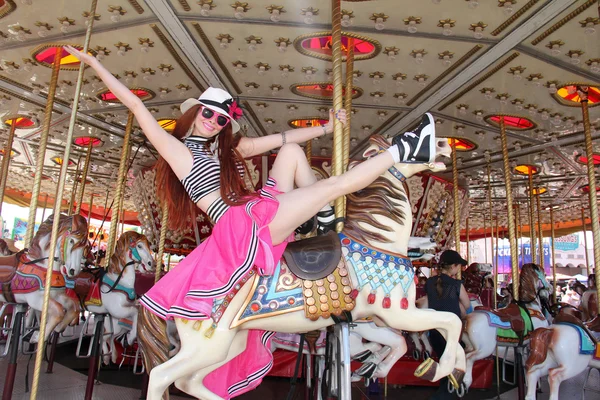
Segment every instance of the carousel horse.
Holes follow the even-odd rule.
[[[69,325],[75,324],[78,320],[79,309],[65,292],[66,287],[65,278],[72,278],[79,274],[84,259],[89,247],[89,243],[87,239],[88,227],[86,219],[78,215],[72,216],[67,216],[60,214],[58,237],[51,272],[52,276],[47,326],[44,339],[47,339],[52,331],[61,332]],[[0,283],[2,283],[2,292],[0,296],[0,302],[17,303],[26,303],[34,310],[41,312],[43,303],[45,281],[50,257],[49,248],[54,215],[52,215],[41,224],[33,239],[29,250],[20,252],[10,256],[0,258]]]
[[[587,290],[582,294],[579,308],[582,313],[582,320],[587,321],[591,320],[598,316],[597,292],[594,286],[593,288]]]
[[[465,364],[464,351],[458,343],[462,327],[459,319],[454,314],[429,310],[420,310],[415,307],[415,294],[414,271],[406,255],[412,220],[412,213],[404,183],[406,178],[424,170],[440,171],[446,169],[442,163],[427,164],[396,164],[365,189],[347,196],[347,217],[345,227],[339,237],[330,232],[329,239],[334,242],[341,240],[342,249],[334,252],[333,268],[318,275],[315,281],[296,278],[290,271],[290,262],[280,262],[273,276],[258,277],[253,271],[236,286],[235,291],[216,303],[216,309],[211,316],[213,321],[191,321],[181,318],[174,319],[181,341],[181,351],[171,359],[167,359],[169,343],[166,338],[164,320],[144,308],[140,312],[139,338],[143,349],[147,370],[151,370],[148,392],[148,400],[159,400],[171,383],[186,392],[200,399],[222,399],[205,384],[205,378],[218,377],[210,374],[245,351],[250,329],[265,330],[260,339],[267,348],[273,332],[297,333],[317,330],[335,324],[331,313],[340,314],[350,311],[353,321],[371,316],[375,323],[399,330],[416,331],[438,329],[446,336],[448,344],[438,363],[430,359],[416,370],[416,375],[433,382],[451,374],[459,387]],[[272,362],[224,391],[228,398],[254,387],[270,369]],[[365,153],[368,158],[389,146],[389,142],[379,136]],[[449,155],[451,150],[445,138],[437,141],[437,154]],[[287,294],[280,301],[267,299],[276,296],[279,288]],[[329,291],[333,300],[325,298],[321,304],[321,294]],[[308,251],[308,255],[327,255]]]
[[[9,248],[8,244],[7,243],[4,239],[0,239],[0,256],[9,256],[13,254],[13,253]]]
[[[537,383],[540,377],[547,375],[550,387],[550,393],[549,400],[559,400],[559,389],[561,382],[579,374],[589,367],[600,369],[600,347],[593,332],[600,332],[600,317],[596,318],[586,325],[579,320],[567,314],[559,313],[553,324],[547,328],[538,328],[532,333],[530,343],[530,354],[526,364],[526,375],[527,389],[526,400],[535,400]]]
[[[519,303],[513,302],[508,307],[499,310],[477,309],[466,317],[463,339],[466,345],[467,367],[464,381],[468,388],[472,382],[472,371],[475,361],[491,356],[497,344],[501,346],[521,346],[535,328],[547,327],[549,323],[542,310],[541,301],[548,301],[551,288],[545,277],[544,271],[535,264],[529,263],[522,266],[519,278]]]
[[[154,276],[155,264],[148,240],[145,236],[134,231],[129,231],[122,234],[117,241],[114,252],[111,257],[106,273],[97,279],[96,285],[91,285],[91,289],[85,297],[84,304],[89,312],[97,314],[108,314],[111,319],[113,330],[111,339],[107,337],[103,345],[103,354],[108,354],[114,339],[126,333],[125,339],[128,344],[133,344],[137,336],[137,326],[138,308],[136,304],[137,295],[136,290],[138,288],[140,279],[149,279],[154,283]],[[117,353],[112,352],[112,361],[116,362]]]

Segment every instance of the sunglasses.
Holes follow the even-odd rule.
[[[202,113],[202,117],[206,119],[211,119],[215,116],[215,112],[209,108],[203,107],[201,113]],[[217,117],[216,121],[219,126],[222,127],[226,126],[229,122],[229,118],[226,117],[217,113]]]

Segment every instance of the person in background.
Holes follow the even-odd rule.
[[[467,261],[462,258],[458,252],[451,250],[446,250],[441,254],[438,266],[438,275],[428,279],[425,287],[427,295],[427,301],[428,307],[437,311],[441,311],[452,312],[460,318],[466,316],[467,311],[470,307],[470,303],[468,295],[462,282],[456,278],[462,267],[468,265]],[[446,345],[446,341],[442,335],[436,330],[431,330],[429,333],[430,342],[436,354],[442,354]],[[448,379],[444,378],[440,380],[440,386],[438,390],[432,398],[437,400],[458,398],[456,394],[448,392]]]

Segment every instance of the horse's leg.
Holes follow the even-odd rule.
[[[471,348],[466,355],[466,366],[464,382],[468,389],[472,383],[472,372],[475,361],[482,359],[491,355],[494,351],[496,347],[496,329],[489,326],[487,318],[483,313],[472,313],[467,316],[466,327],[464,336],[468,336],[468,340]]]
[[[79,306],[77,302],[68,296],[64,293],[59,294],[55,295],[55,300],[64,307],[65,313],[64,318],[59,323],[56,327],[55,330],[60,333],[64,331],[71,324],[73,320],[78,318],[79,314]]]
[[[133,344],[135,340],[137,337],[137,326],[138,314],[137,309],[135,309],[133,314],[132,323],[132,327],[130,331],[128,332],[127,337],[127,341],[129,345]]]
[[[426,359],[430,357],[433,352],[433,350],[427,334],[428,333],[424,331],[419,334],[420,341],[422,342],[425,349],[424,356],[423,354],[423,359]]]
[[[387,328],[380,328],[373,324],[367,324],[368,326],[362,329],[361,333],[366,340],[368,340],[379,343],[381,345],[388,346],[391,350],[388,354],[384,356],[381,362],[377,363],[377,368],[374,376],[378,378],[384,378],[393,366],[407,351],[407,345],[403,336],[391,329]]]
[[[224,330],[218,329],[211,338],[205,337],[205,333],[211,326],[210,320],[204,321],[198,330],[193,327],[197,324],[193,321],[185,323],[178,318],[175,323],[181,340],[181,350],[171,359],[153,368],[150,375],[147,400],[160,400],[169,386],[177,380],[190,376],[196,372],[225,360],[236,333],[236,330]]]
[[[64,319],[65,313],[63,306],[50,297],[48,304],[47,315],[47,322],[43,340],[46,341],[51,333],[55,330],[56,326]],[[43,305],[43,291],[38,291],[26,295],[27,302],[31,308],[41,312]]]
[[[420,340],[420,336],[418,332],[408,332],[409,336],[414,344],[415,348],[413,352],[413,358],[416,360],[420,360],[423,353],[423,346]]]
[[[536,400],[537,384],[540,378],[543,374],[546,369],[547,371],[547,366],[546,364],[550,361],[546,358],[545,362],[540,365],[536,365],[531,368],[526,374],[526,380],[527,390],[525,400]]]

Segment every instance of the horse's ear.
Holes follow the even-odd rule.
[[[377,155],[378,151],[379,151],[377,147],[375,145],[371,144],[363,153],[363,158],[367,159]]]
[[[87,221],[83,216],[79,215],[75,215],[73,216],[72,225],[72,231],[87,230],[85,227],[87,226]]]

